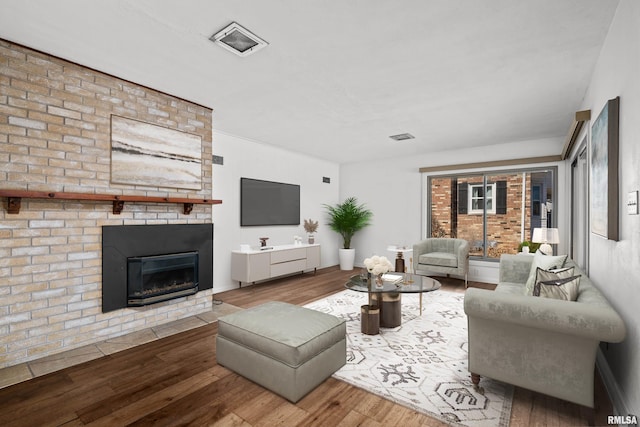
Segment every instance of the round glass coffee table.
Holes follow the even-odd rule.
[[[376,286],[374,277],[370,281],[363,275],[353,275],[344,286],[351,290],[368,293],[368,304],[361,307],[361,327],[362,333],[373,335],[379,333],[379,326],[391,328],[401,325],[401,293],[420,293],[420,316],[422,312],[422,293],[433,291],[441,288],[440,282],[430,277],[413,274],[399,273],[388,273],[383,276],[382,287]]]

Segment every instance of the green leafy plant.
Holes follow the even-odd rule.
[[[522,252],[522,247],[525,246],[529,247],[529,249],[530,253],[534,253],[537,251],[541,244],[528,241],[524,241],[518,245],[518,252]]]
[[[334,206],[324,204],[329,216],[329,221],[327,225],[343,237],[343,249],[350,249],[352,238],[356,232],[369,225],[373,214],[370,210],[366,208],[364,204],[358,204],[356,197],[348,197],[345,201]]]

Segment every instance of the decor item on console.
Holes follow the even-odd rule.
[[[355,255],[355,249],[351,249],[351,240],[356,232],[370,224],[373,213],[362,204],[358,204],[356,197],[348,197],[345,201],[334,206],[324,204],[329,216],[329,221],[327,225],[342,236],[343,240],[343,248],[339,249],[340,265],[340,270],[353,270]]]
[[[259,239],[261,244],[259,245],[262,247],[266,247],[266,243],[269,238],[267,237],[260,237]]]
[[[140,121],[112,115],[111,120],[111,181],[115,183],[190,189],[200,190],[202,186],[202,141],[200,136]]]
[[[314,244],[315,240],[314,234],[316,231],[318,227],[319,222],[318,221],[314,221],[311,219],[305,219],[304,222],[304,228],[305,230],[308,234],[308,243],[310,244]]]
[[[374,255],[371,258],[367,258],[364,260],[364,264],[367,269],[369,273],[375,277],[375,281],[376,287],[382,287],[383,284],[382,277],[383,274],[388,272],[394,267],[391,263],[386,257]]]

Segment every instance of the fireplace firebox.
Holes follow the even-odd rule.
[[[123,308],[144,306],[176,298],[182,298],[213,287],[213,224],[168,224],[164,225],[136,225],[102,226],[102,245],[103,254],[102,263],[102,311],[107,312]]]
[[[127,281],[127,306],[142,306],[182,296],[195,294],[198,289],[198,252],[193,252],[186,253],[139,257],[131,257],[127,259],[128,276]]]

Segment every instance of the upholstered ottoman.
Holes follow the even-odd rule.
[[[218,363],[278,394],[292,402],[296,402],[322,382],[346,363],[346,322],[334,316],[291,304],[280,302],[269,302],[262,305],[220,317],[218,321],[218,334],[216,340],[216,354]]]

